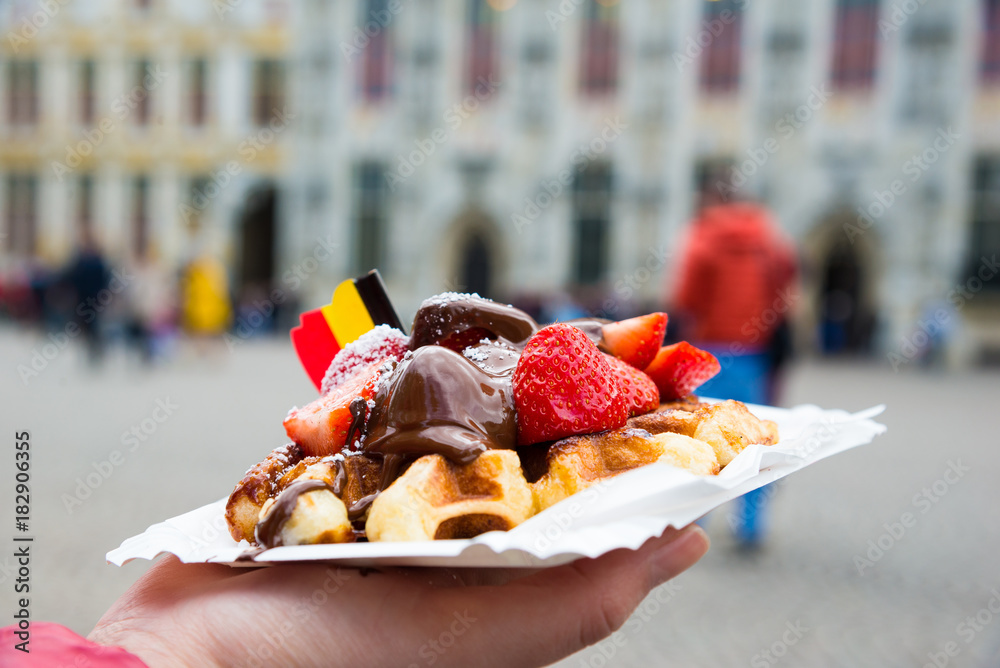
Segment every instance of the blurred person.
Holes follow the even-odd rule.
[[[111,273],[93,234],[89,229],[85,229],[81,234],[78,250],[63,273],[61,281],[56,281],[56,286],[49,286],[47,302],[52,300],[52,291],[62,284],[72,291],[73,297],[71,301],[74,305],[68,316],[79,325],[92,363],[99,362],[103,354],[103,334],[102,329],[103,315],[108,303],[101,297],[113,298],[113,294],[108,291],[111,281]]]
[[[182,322],[185,331],[199,340],[206,340],[221,336],[227,329],[230,323],[232,314],[226,270],[220,261],[208,254],[202,254],[187,265],[181,276]]]
[[[794,298],[792,291],[797,270],[793,248],[781,236],[764,207],[748,202],[713,204],[703,209],[692,224],[681,254],[680,275],[671,305],[679,310],[689,329],[682,338],[717,355],[722,368],[719,374],[698,390],[703,396],[761,404],[776,404],[780,374],[791,353],[791,336],[787,320]],[[736,501],[742,508],[733,529],[740,544],[749,547],[759,545],[764,533],[764,512],[769,493],[762,487]]]
[[[354,570],[321,563],[287,564],[269,568],[244,569],[215,564],[184,564],[172,555],[159,561],[109,609],[86,640],[54,623],[31,621],[29,654],[17,652],[17,625],[0,629],[0,663],[24,666],[90,665],[126,667],[256,665],[413,666],[419,657],[441,666],[536,666],[549,664],[600,641],[622,626],[651,590],[692,566],[709,549],[706,535],[694,525],[681,530],[670,529],[635,550],[624,549],[540,571],[509,569],[395,568]],[[451,643],[436,640],[450,634]]]
[[[150,258],[148,253],[143,253],[137,260],[130,272],[133,277],[126,292],[127,314],[127,323],[126,327],[129,341],[137,350],[143,362],[150,363],[162,352],[164,343],[172,333],[176,308],[176,298],[170,274]]]

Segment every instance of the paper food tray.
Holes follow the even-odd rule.
[[[853,414],[806,405],[790,409],[747,405],[757,417],[776,421],[781,441],[773,446],[750,445],[716,476],[697,476],[665,464],[654,464],[628,472],[572,496],[533,517],[510,531],[486,533],[471,539],[410,542],[387,542],[284,546],[261,552],[251,559],[236,560],[251,548],[246,542],[237,543],[230,537],[224,517],[226,498],[152,526],[107,554],[107,562],[120,566],[135,558],[153,559],[164,553],[173,553],[184,562],[211,562],[242,566],[259,566],[298,561],[327,561],[346,566],[539,567],[557,566],[582,557],[595,557],[618,548],[636,548],[650,538],[661,534],[668,526],[682,528],[730,500],[833,455],[870,442],[887,428],[872,420],[885,409],[882,405]]]

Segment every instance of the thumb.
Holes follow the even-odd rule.
[[[465,596],[462,588],[441,590],[439,604],[465,611],[467,618],[477,620],[470,625],[468,635],[450,651],[444,665],[489,665],[522,666],[546,665],[599,641],[618,629],[652,589],[681,573],[699,560],[709,548],[708,538],[699,527],[693,525],[682,530],[669,529],[660,537],[649,540],[637,550],[616,550],[595,559],[582,559],[567,565],[545,570],[502,586],[481,588],[476,596]]]

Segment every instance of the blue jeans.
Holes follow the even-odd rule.
[[[696,390],[700,396],[722,399],[733,399],[747,403],[766,404],[769,382],[769,367],[768,356],[764,353],[733,355],[724,347],[703,346],[718,357],[723,368],[718,375]],[[732,523],[734,535],[743,545],[757,545],[764,535],[765,514],[769,493],[763,487],[750,492],[735,500],[737,507],[736,521]]]

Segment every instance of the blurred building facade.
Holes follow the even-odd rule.
[[[0,157],[7,234],[2,262],[33,254],[55,261],[87,207],[118,255],[144,238],[166,262],[180,262],[198,242],[223,252],[238,286],[270,286],[273,297],[318,305],[341,278],[379,266],[404,314],[412,313],[422,297],[444,289],[473,290],[504,298],[554,294],[571,287],[576,297],[611,318],[660,302],[676,267],[677,245],[701,198],[759,197],[801,248],[805,282],[797,309],[804,340],[828,350],[905,351],[916,330],[932,334],[927,305],[944,304],[950,325],[964,323],[953,352],[962,357],[1000,346],[999,277],[990,280],[990,260],[1000,249],[1000,3],[996,0],[723,0],[692,2],[657,0],[315,0],[111,1],[66,5],[20,51],[4,39],[4,137]],[[78,171],[60,177],[52,164],[115,108],[114,102],[153,60],[171,74],[149,96],[147,112],[130,112],[122,131],[110,134]],[[280,131],[260,136],[288,100]],[[7,1],[10,31],[18,31],[17,2]],[[136,223],[138,202],[147,202],[146,227]],[[97,108],[86,117],[88,76]],[[215,176],[236,160],[232,183]],[[213,182],[217,195],[193,202]],[[250,139],[263,149],[242,153]]]
[[[116,266],[126,268],[148,259],[175,270],[202,253],[213,254],[235,269],[238,283],[271,282],[275,233],[275,191],[289,164],[284,133],[294,115],[285,98],[285,73],[291,41],[288,4],[274,0],[221,2],[136,0],[93,0],[82,3],[9,0],[0,3],[4,29],[0,71],[3,122],[0,126],[0,209],[4,212],[2,268],[9,281],[26,270],[32,259],[51,267],[64,262],[84,234],[92,235]]]

